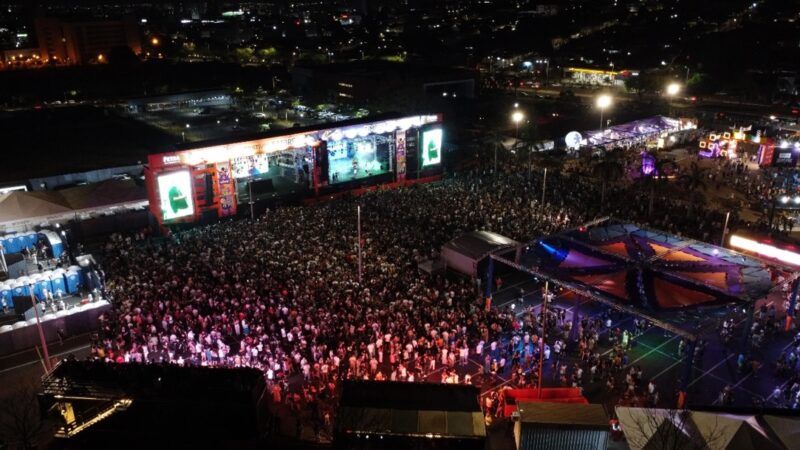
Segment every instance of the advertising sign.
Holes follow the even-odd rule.
[[[423,132],[421,153],[422,159],[422,166],[425,167],[441,163],[442,153],[442,128],[433,129]]]
[[[404,181],[406,177],[406,134],[405,130],[397,130],[395,137],[395,153],[396,159],[397,181]]]
[[[218,216],[221,217],[231,216],[236,214],[236,203],[234,182],[231,175],[231,167],[229,162],[222,162],[217,164],[216,163],[219,197]]]
[[[164,222],[168,221],[194,215],[194,207],[191,175],[189,171],[178,171],[164,173],[158,176],[157,181],[161,211]]]

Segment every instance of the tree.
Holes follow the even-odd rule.
[[[47,423],[43,421],[40,412],[36,388],[31,384],[23,384],[22,386],[16,387],[14,393],[0,401],[0,436],[10,444],[20,448],[27,449],[35,448],[47,431]]]
[[[624,174],[624,165],[620,156],[620,151],[607,152],[604,157],[596,162],[595,163],[592,168],[592,175],[596,178],[600,180],[602,186],[601,191],[601,210],[605,205],[605,196],[607,184],[621,178]]]
[[[254,56],[255,52],[252,48],[246,47],[244,48],[236,48],[233,53],[233,57],[236,62],[240,64],[243,64],[251,62]]]

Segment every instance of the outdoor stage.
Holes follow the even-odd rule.
[[[758,349],[750,348],[745,328],[749,329],[754,309],[774,305],[780,318],[784,313],[783,302],[796,277],[790,269],[725,249],[634,225],[608,221],[542,238],[524,246],[517,259],[512,251],[499,252],[492,256],[495,275],[504,280],[501,290],[492,293],[492,306],[498,308],[511,307],[519,317],[528,308],[540,309],[542,285],[547,280],[558,295],[550,305],[567,310],[567,318],[577,324],[583,317],[597,317],[605,311],[612,311],[613,326],[633,331],[633,318],[641,317],[656,325],[633,339],[628,366],[642,366],[645,379],[654,379],[659,388],[664,406],[674,406],[678,400],[678,392],[685,391],[689,406],[714,405],[723,386],[730,385],[734,390],[735,406],[752,406],[754,399],[764,399],[768,405],[780,406],[781,402],[772,395],[773,390],[787,381],[774,375],[771,365],[790,344],[793,334],[781,333]],[[690,344],[701,339],[707,343],[702,356],[695,364],[687,364],[687,357],[678,355],[678,345],[682,339]],[[602,383],[585,385],[585,393],[592,402],[616,403],[618,399],[607,393]],[[756,373],[740,373],[737,364],[738,353],[753,354],[764,366]],[[718,330],[725,317],[736,323],[732,339],[726,344],[720,340]],[[556,386],[553,377],[545,375],[545,386]],[[571,354],[566,360],[570,365],[577,360]],[[612,350],[607,346],[600,351],[606,355]]]

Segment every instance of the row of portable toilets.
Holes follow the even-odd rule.
[[[61,268],[46,271],[29,276],[25,276],[0,283],[0,298],[5,299],[9,307],[13,307],[13,297],[26,296],[30,296],[32,291],[37,300],[45,300],[45,291],[49,292],[56,298],[59,291],[65,295],[78,293],[85,283],[82,274],[82,270],[79,266],[75,265],[65,269]]]
[[[29,248],[36,245],[39,239],[38,233],[34,231],[24,232],[0,236],[0,245],[2,245],[6,253],[18,253],[24,251],[25,248]]]
[[[41,323],[50,320],[60,318],[73,314],[101,307],[108,304],[106,301],[97,301],[76,305],[68,310],[60,310],[56,312],[52,312],[49,308],[40,318]],[[29,326],[35,325],[37,320],[35,317],[26,320],[21,320],[13,324],[9,324],[0,326],[0,334],[8,332]]]

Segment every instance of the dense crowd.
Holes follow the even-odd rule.
[[[657,404],[659,391],[626,356],[632,337],[649,325],[638,321],[633,331],[616,328],[609,312],[600,319],[580,318],[569,320],[557,308],[545,317],[531,309],[516,315],[510,308],[485,311],[479,288],[467,279],[427,274],[419,270],[419,263],[437,256],[442,244],[466,231],[487,229],[523,242],[607,214],[706,240],[719,240],[725,213],[714,208],[702,208],[666,194],[655,199],[656,212],[648,219],[650,194],[633,183],[612,183],[605,192],[606,204],[602,205],[598,180],[570,171],[549,175],[542,205],[542,173],[506,169],[498,175],[479,168],[433,184],[372,192],[358,198],[342,198],[313,206],[280,208],[252,221],[229,221],[176,233],[165,239],[149,239],[142,233],[131,236],[116,235],[107,243],[103,260],[108,275],[107,291],[114,299],[114,309],[102,317],[102,325],[92,350],[94,357],[111,360],[210,366],[255,367],[264,371],[274,404],[286,406],[299,415],[307,414],[317,429],[330,424],[338,379],[359,379],[475,383],[463,368],[475,360],[482,366],[482,382],[501,374],[518,386],[538,386],[538,342],[547,323],[546,352],[549,375],[558,385],[580,387],[586,382],[599,382],[632,404]],[[363,282],[359,282],[356,206],[362,206]],[[495,393],[485,396],[487,415],[499,414],[503,397]],[[599,352],[601,341],[611,352]]]

